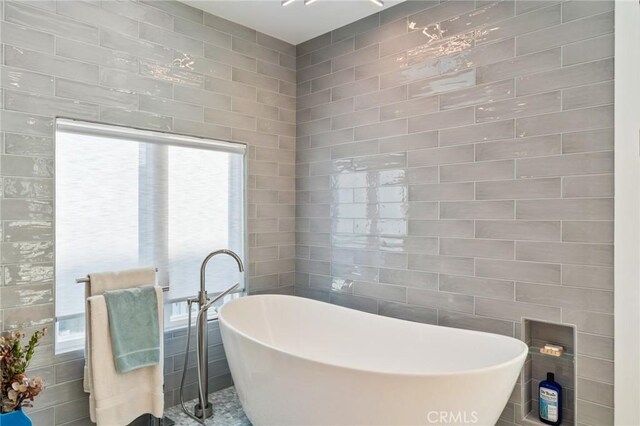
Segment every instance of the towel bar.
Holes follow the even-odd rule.
[[[90,277],[88,276],[84,276],[86,277],[76,278],[76,283],[90,283]],[[170,287],[168,286],[163,286],[162,289],[163,292],[168,292],[170,289]],[[158,271],[156,267],[156,272]]]

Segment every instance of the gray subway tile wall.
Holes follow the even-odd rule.
[[[175,1],[109,1],[96,2],[62,1],[0,1],[0,21],[2,110],[0,123],[2,198],[0,202],[1,235],[0,254],[0,330],[24,328],[29,332],[42,325],[54,330],[52,217],[53,183],[53,118],[59,116],[225,139],[248,144],[249,261],[249,291],[293,293],[295,242],[295,106],[296,58],[294,46]],[[51,333],[37,352],[32,367],[46,378],[48,388],[30,413],[36,425],[88,424],[88,396],[82,391],[82,352],[55,355]],[[166,333],[165,376],[167,406],[177,404],[186,338],[184,329]],[[209,328],[210,386],[214,390],[232,384],[217,326]],[[195,358],[192,345],[185,398],[196,397]]]
[[[296,259],[296,294],[382,315],[428,323],[493,332],[518,337],[522,317],[577,325],[578,338],[577,424],[613,424],[613,245],[613,1],[502,1],[408,1],[297,46]],[[520,423],[519,390],[517,386],[499,424]]]
[[[1,0],[2,106],[0,127],[2,191],[0,217],[2,221],[0,309],[1,330],[53,326],[52,157],[53,117],[59,115],[238,141],[249,144],[249,285],[252,292],[292,293],[387,316],[518,337],[522,316],[578,326],[578,423],[596,425],[613,423],[613,261],[613,1],[408,1],[296,46],[174,1],[26,2]],[[82,354],[54,355],[50,335],[33,365],[51,384],[31,414],[36,424],[86,424],[89,406],[81,387]],[[176,403],[186,337],[184,329],[167,333],[165,367],[168,405]],[[217,328],[210,331],[211,388],[228,386],[231,382]],[[517,388],[499,423],[519,423],[519,397]],[[190,358],[188,397],[195,396],[194,357]]]

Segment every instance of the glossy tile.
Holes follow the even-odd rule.
[[[487,332],[513,337],[514,326],[513,322],[480,317],[478,316],[459,313],[440,309],[438,312],[438,325],[449,327],[461,328],[463,329]]]
[[[512,281],[508,281],[491,279],[450,275],[440,274],[439,287],[441,291],[455,293],[468,294],[474,296],[487,297],[493,299],[514,300],[515,294],[515,285]]]
[[[139,65],[138,59],[132,55],[103,48],[97,46],[59,37],[56,42],[56,54],[65,57],[108,67],[122,69],[131,72],[137,72]]]
[[[442,128],[456,127],[474,122],[474,111],[472,107],[433,113],[409,118],[408,123],[409,129],[408,127],[409,133],[411,133],[436,130]]]
[[[514,129],[515,125],[513,120],[505,120],[486,123],[470,125],[455,128],[445,129],[440,132],[440,145],[445,146],[456,145],[502,139],[506,139],[514,137]]]
[[[613,157],[612,152],[604,151],[603,152],[587,153],[525,159],[520,159],[516,161],[516,174],[518,178],[526,178],[548,176],[562,176],[613,173]]]
[[[596,312],[613,313],[613,292],[588,289],[580,289],[554,285],[544,285],[520,282],[516,284],[516,300],[531,303],[543,304],[549,306],[556,306],[571,309],[585,309]]]
[[[78,100],[88,102],[95,102],[104,105],[122,106],[134,109],[138,104],[138,96],[125,90],[119,90],[81,82],[57,78],[55,82],[55,92],[58,97]]]
[[[64,58],[25,49],[21,49],[11,46],[5,46],[5,65],[29,70],[39,72],[45,69],[51,74],[55,76],[79,80],[84,82],[97,83],[98,79],[98,66]]]
[[[614,88],[613,81],[610,81],[602,83],[594,84],[589,86],[569,89],[564,91],[563,100],[563,110],[582,108],[603,105],[613,104],[614,100]]]
[[[522,96],[534,93],[545,92],[558,89],[579,86],[611,80],[613,79],[613,62],[610,58],[605,60],[597,61],[566,67],[559,69],[525,76],[521,77],[516,80],[516,92],[517,96]]]
[[[322,48],[316,50],[310,53],[310,63],[311,65],[335,58],[335,57],[354,51],[354,41],[353,37],[352,37],[337,42]]]
[[[447,61],[440,61],[439,58],[432,59],[426,62],[421,61],[402,70],[385,74],[380,77],[380,87],[385,88],[408,83],[410,82],[443,74],[460,71],[474,67],[496,62],[510,58],[514,56],[514,39],[506,40],[466,50],[461,51],[449,57]]]
[[[408,135],[396,136],[384,138],[378,140],[379,145],[378,148],[381,153],[403,151],[410,151],[419,149],[432,148],[436,147],[438,144],[438,135],[437,131],[432,131],[430,132],[413,133]]]
[[[613,245],[603,244],[569,243],[564,242],[560,243],[542,242],[518,242],[516,248],[516,259],[530,261],[553,262],[559,262],[565,264],[571,264],[613,266]]]
[[[584,176],[568,177],[563,179],[563,198],[569,198],[598,197],[613,197],[614,193],[614,178],[612,174],[605,174],[603,175]]]
[[[158,2],[151,0],[142,0],[141,3],[158,8],[169,14],[190,20],[197,23],[202,23],[203,17],[203,12],[200,10],[182,3],[166,2]]]
[[[610,33],[613,31],[613,12],[607,12],[587,18],[567,22],[561,25],[548,29],[544,29],[537,31],[518,37],[517,55],[521,55],[550,48],[593,37]]]
[[[408,270],[404,269],[398,269],[380,268],[380,273],[379,280],[381,283],[385,283],[405,286],[435,290],[438,288],[438,275],[434,273]]]
[[[102,69],[100,75],[100,85],[122,90],[123,92],[130,91],[137,93],[156,96],[161,96],[167,98],[171,98],[172,88],[171,83],[164,81],[160,81],[131,74],[121,71],[106,69]]]
[[[373,45],[353,51],[354,52],[343,55],[333,59],[332,62],[332,72],[336,72],[345,69],[375,61],[379,58],[379,44],[373,44]]]
[[[136,56],[165,63],[170,63],[173,59],[173,53],[171,49],[167,47],[147,41],[123,35],[117,32],[104,29],[100,31],[100,46],[118,51],[127,52]]]
[[[457,91],[461,89],[473,87],[476,77],[475,69],[471,69],[434,77],[414,82],[408,84],[408,97],[412,98],[424,96],[430,96],[453,91]],[[456,106],[469,106],[469,103]],[[452,109],[450,108],[440,108],[443,109]]]
[[[77,40],[95,44],[98,40],[98,30],[97,26],[85,24],[63,16],[32,7],[26,3],[22,2],[6,2],[5,6],[4,19],[9,22],[27,27],[31,27],[44,32],[64,37],[72,33]]]
[[[192,21],[178,17],[173,17],[173,30],[177,33],[190,37],[194,40],[200,40],[218,46],[228,48],[232,48],[232,39],[231,35],[203,25],[198,24]],[[179,38],[175,38],[174,44],[183,43],[190,47],[195,54],[201,51],[201,46],[184,38],[180,43]],[[157,38],[168,37],[168,34],[154,33],[149,31],[147,26],[147,37]],[[247,45],[241,43],[245,40],[236,37],[233,41],[233,51],[238,46],[243,47]],[[250,56],[259,57],[260,53],[257,49],[247,49]],[[180,51],[185,52],[189,51],[180,48],[176,47]]]
[[[472,162],[474,158],[474,145],[462,145],[460,146],[445,147],[417,150],[408,153],[408,161],[409,167],[431,166],[435,165]]]
[[[174,17],[167,13],[153,7],[148,6],[141,3],[139,4],[130,2],[118,1],[113,2],[102,2],[101,7],[106,10],[122,15],[141,22],[145,22],[151,24],[164,28],[170,29],[173,25]]]
[[[440,182],[479,182],[475,185],[480,185],[480,181],[487,181],[509,179],[514,177],[514,162],[511,160],[502,160],[498,161],[492,161],[462,164],[448,165],[444,165],[440,167]],[[508,199],[513,197],[504,197]]]
[[[474,3],[470,1],[462,1],[449,4],[443,3],[436,6],[430,7],[421,12],[409,16],[408,18],[409,22],[413,22],[415,28],[420,28],[430,24],[453,18],[457,16],[468,12],[474,9]]]
[[[440,309],[446,308],[455,311],[469,313],[473,313],[474,299],[472,296],[435,291],[408,288],[407,300],[409,304]]]
[[[563,268],[562,277],[562,284],[573,287],[584,287],[601,289],[606,290],[613,290],[614,286],[614,273],[613,268],[609,267],[599,266],[573,265],[568,265]]]
[[[355,49],[357,50],[406,33],[408,29],[408,25],[405,19],[399,19],[385,23],[381,23],[379,27],[370,29],[369,31],[361,32],[355,36]]]
[[[407,117],[413,117],[423,114],[437,111],[439,106],[438,97],[432,97],[420,98],[401,102],[380,107],[379,118],[383,121]],[[411,120],[410,122],[410,128],[411,126]]]
[[[514,259],[514,241],[507,241],[471,239],[440,238],[439,252],[441,255],[456,256],[464,256],[478,258]]]
[[[388,301],[380,300],[378,303],[378,314],[385,316],[411,321],[430,324],[437,324],[437,309],[423,307]]]
[[[0,35],[4,43],[18,47],[25,48],[31,50],[47,53],[53,53],[54,49],[54,36],[45,32],[37,31],[31,28],[25,26],[12,24],[4,21],[2,28],[0,28]]]
[[[413,185],[409,186],[409,199],[412,201],[430,201],[453,200],[474,200],[474,184],[469,182],[467,183],[437,184],[431,184]]]
[[[476,276],[491,278],[510,280],[535,282],[553,284],[560,284],[561,278],[561,270],[559,264],[501,260],[478,259],[476,263],[476,268],[475,272]]]
[[[514,218],[514,201],[510,200],[506,201],[449,201],[440,203],[440,218],[445,219],[510,219]]]
[[[138,35],[138,22],[120,14],[113,13],[103,8],[98,4],[94,5],[88,2],[72,1],[56,3],[56,11],[58,15],[62,15],[84,23],[91,24],[100,23],[100,27],[109,29],[134,37]]]
[[[477,68],[477,83],[485,83],[513,78],[559,68],[562,63],[560,47],[526,55],[518,56],[514,58]]]
[[[511,79],[480,85],[476,85],[466,89],[458,90],[448,93],[440,95],[440,109],[444,110],[481,104],[488,102],[492,102],[513,97],[515,92],[514,87],[514,81]]]
[[[609,34],[603,36],[589,39],[566,45],[563,48],[563,65],[571,65],[612,57],[614,56],[614,39],[613,34]]]
[[[476,160],[479,161],[520,158],[546,156],[556,155],[562,153],[562,146],[561,135],[549,135],[526,138],[510,139],[484,143],[476,145]]]
[[[521,14],[490,25],[485,25],[476,31],[476,43],[482,43],[494,41],[503,38],[516,36],[560,24],[562,11],[560,5],[554,5],[549,1],[549,7],[545,7],[527,14]],[[520,2],[516,1],[516,5]]]
[[[334,87],[331,90],[331,100],[334,101],[342,99],[361,95],[378,91],[379,85],[378,77],[372,77],[372,78],[360,80],[356,79],[356,82],[349,83]]]
[[[7,88],[35,93],[50,94],[54,94],[54,76],[46,75],[21,69],[2,66],[0,72],[0,83],[3,88]]]
[[[562,153],[573,153],[595,151],[606,151],[613,150],[613,129],[599,129],[595,130],[573,132],[562,135]]]
[[[90,120],[98,120],[99,110],[98,105],[84,102],[74,101],[46,95],[34,94],[9,90],[5,90],[5,94],[4,107],[9,110],[34,113],[48,116],[59,115],[63,115],[70,118],[74,118]]]
[[[601,106],[603,107],[585,108],[585,109],[546,114],[534,117],[521,118],[516,121],[516,133],[518,137],[521,137],[570,132],[582,130],[600,129],[613,127],[613,106]]]
[[[483,104],[475,107],[475,112],[476,122],[483,122],[530,116],[551,112],[560,111],[561,107],[561,91],[556,91],[537,95],[523,96],[511,99]]]
[[[531,199],[560,198],[561,194],[561,178],[550,178],[548,179],[523,179],[488,182],[476,182],[476,200],[482,200],[516,199]]]
[[[612,220],[613,216],[613,200],[610,198],[593,198],[589,199],[538,200],[540,201],[528,200],[518,200],[516,206],[516,218],[530,220]]]
[[[534,221],[512,220],[506,221],[484,220],[478,220],[475,224],[475,234],[476,238],[500,239],[511,240],[559,241],[561,238],[561,225],[560,221]]]

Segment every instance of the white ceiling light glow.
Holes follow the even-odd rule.
[[[370,0],[370,1],[378,6],[383,7],[384,7],[384,1],[382,0]],[[281,4],[283,7],[288,5],[294,2],[296,0],[282,0]],[[304,5],[309,5],[317,1],[318,0],[304,0]]]
[[[373,5],[371,0],[319,0],[313,5],[305,6],[304,0],[179,0],[182,2],[224,19],[234,22],[289,43],[294,46],[342,27],[404,2],[404,0],[382,0],[385,5]]]

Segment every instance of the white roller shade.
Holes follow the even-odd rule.
[[[200,263],[209,252],[222,248],[234,250],[245,260],[246,237],[245,202],[245,145],[179,135],[62,119],[56,121],[55,162],[55,248],[56,317],[67,318],[84,314],[83,287],[74,280],[93,272],[117,270],[145,266],[157,266],[160,285],[170,285],[170,291],[165,296],[167,301],[178,301],[195,295],[199,288]],[[218,292],[239,281],[243,290],[245,279],[232,259],[225,255],[210,262],[207,272],[207,291],[211,294]]]

